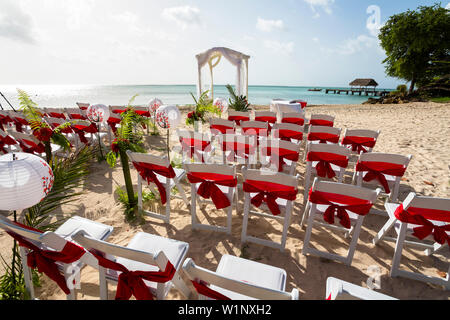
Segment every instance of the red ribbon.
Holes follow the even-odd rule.
[[[305,121],[304,118],[298,118],[288,117],[284,117],[281,122],[284,123],[289,123],[298,125],[303,126]]]
[[[67,294],[70,294],[70,290],[67,286],[65,277],[59,272],[58,267],[55,262],[60,262],[68,264],[77,261],[84,255],[85,251],[82,247],[78,246],[73,243],[69,242],[66,243],[62,251],[59,252],[41,249],[26,239],[12,232],[6,232],[18,242],[20,246],[24,247],[32,251],[27,254],[27,265],[33,269],[37,269],[38,272],[46,274],[49,278],[56,282],[61,289]],[[14,223],[21,227],[41,233],[43,233],[38,230],[18,223]]]
[[[211,125],[210,128],[211,131],[216,130],[223,134],[231,133],[231,134],[235,133],[235,128],[224,125]]]
[[[195,288],[198,293],[209,298],[216,300],[231,300],[231,299],[214,290],[210,288],[206,285],[200,282],[195,281],[191,281]]]
[[[242,129],[245,135],[246,134],[248,133],[246,132],[250,132],[247,134],[261,136],[267,136],[268,132],[268,129],[264,128],[260,128],[248,127],[246,128],[242,128]]]
[[[215,205],[217,210],[218,209],[228,208],[231,204],[228,198],[217,185],[225,186],[230,187],[235,187],[237,184],[237,179],[233,176],[214,173],[191,172],[187,174],[188,179],[190,183],[201,183],[197,191],[199,195],[206,199],[211,199]]]
[[[66,118],[64,114],[63,113],[53,112],[48,112],[48,114],[50,117],[59,118],[65,120]]]
[[[143,280],[160,283],[165,283],[173,279],[176,270],[169,260],[164,271],[130,271],[123,265],[105,258],[100,254],[93,250],[89,250],[98,260],[100,266],[113,270],[121,272],[118,278],[118,282],[115,300],[129,300],[133,296],[138,300],[153,300],[153,296],[149,288]]]
[[[70,113],[70,117],[73,119],[82,120],[87,120],[87,118],[81,114],[77,113],[73,113],[71,115]]]
[[[279,172],[283,172],[283,165],[287,165],[288,164],[284,161],[287,160],[297,162],[299,158],[299,152],[287,149],[267,146],[269,147],[263,147],[263,154],[267,154],[266,155],[271,157],[270,162],[275,164],[277,167]]]
[[[14,145],[18,143],[12,138],[8,135],[4,136],[4,137],[0,135],[0,151],[3,151],[6,155],[7,151],[4,147],[6,146],[4,145]]]
[[[389,163],[383,162],[374,162],[365,161],[361,162],[358,162],[355,171],[367,171],[367,174],[362,179],[367,182],[377,179],[384,189],[386,193],[390,193],[390,189],[387,181],[385,175],[389,175],[399,177],[403,176],[406,170],[405,166],[398,164]]]
[[[199,153],[199,148],[202,152],[203,151],[210,145],[210,141],[200,140],[188,138],[184,138],[182,137],[181,136],[180,141],[182,148],[183,151],[188,153],[188,154],[191,159],[195,153],[202,162],[203,162],[203,155]]]
[[[435,225],[429,220],[433,220],[446,222],[450,222],[450,211],[433,209],[409,207],[406,211],[401,203],[394,213],[395,217],[402,222],[407,223],[415,224],[420,226],[413,229],[414,231],[413,235],[422,240],[432,234],[436,242],[442,245],[447,241],[450,248],[450,236],[446,232],[450,231],[450,224],[439,226]]]
[[[147,110],[134,110],[135,113],[143,117],[151,117],[150,112]]]
[[[16,131],[22,133],[23,133],[23,129],[22,126],[26,126],[29,125],[29,122],[23,118],[15,117],[12,119],[16,127]]]
[[[85,133],[96,133],[98,132],[97,127],[94,123],[91,123],[89,126],[78,124],[73,125],[72,128],[79,137],[81,142],[85,144],[88,144],[88,141],[85,136]]]
[[[369,201],[349,196],[344,195],[325,192],[318,191],[314,191],[311,189],[309,193],[309,201],[312,203],[322,205],[328,205],[329,207],[325,210],[324,215],[324,220],[330,224],[334,224],[334,220],[335,212],[340,221],[339,221],[341,225],[348,229],[351,227],[350,219],[347,210],[363,216],[367,215],[372,207],[373,203]]]
[[[53,130],[51,128],[47,127],[42,127],[33,131],[33,135],[39,140],[43,142],[46,142],[50,140],[53,134]]]
[[[18,140],[20,146],[25,153],[35,153],[40,154],[45,152],[45,146],[41,143],[37,144],[33,141],[26,139],[20,139],[22,140]],[[25,145],[28,144],[29,146]]]
[[[291,141],[291,139],[300,140],[304,139],[303,138],[303,132],[294,131],[294,130],[283,129],[279,129],[277,130],[278,134],[278,138],[285,141]]]
[[[111,128],[114,134],[116,134],[117,130],[117,129],[116,125],[117,126],[119,123],[120,125],[121,119],[115,118],[110,117],[107,121],[108,124]]]
[[[277,120],[277,118],[273,116],[258,116],[260,117],[255,117],[255,121],[262,122],[267,122],[272,124],[276,122]]]
[[[311,119],[309,122],[310,125],[319,126],[324,126],[333,127],[335,122],[326,120],[321,119]]]
[[[230,161],[234,161],[235,159],[236,154],[240,156],[244,155],[243,156],[247,159],[249,157],[250,153],[254,153],[256,149],[255,146],[243,143],[226,141],[222,141],[222,150],[227,151],[232,151],[229,156],[228,159]]]
[[[160,194],[162,204],[165,204],[167,201],[166,189],[163,185],[158,179],[156,175],[157,174],[161,175],[167,178],[174,178],[176,175],[172,167],[173,166],[165,167],[143,162],[133,162],[134,166],[142,178],[150,184],[152,181],[156,185]]]
[[[364,147],[370,148],[374,147],[376,142],[375,138],[367,137],[351,136],[347,136],[342,139],[342,144],[348,146],[350,145],[352,147],[352,151],[357,152],[359,155],[361,152],[366,153],[369,151]]]
[[[240,125],[241,121],[248,121],[251,119],[247,116],[229,116],[228,119],[229,121],[233,121],[238,125]]]
[[[345,156],[332,153],[324,152],[309,152],[307,156],[307,161],[318,161],[318,164],[316,166],[317,175],[320,177],[327,177],[331,179],[335,177],[336,175],[335,171],[332,169],[331,164],[337,165],[342,168],[347,168],[349,159]]]
[[[276,204],[276,199],[280,198],[293,201],[295,200],[299,189],[292,187],[278,184],[264,181],[246,180],[243,185],[244,192],[257,193],[251,200],[252,204],[257,207],[260,207],[263,202],[265,202],[273,215],[279,215],[281,212],[277,203]]]
[[[318,141],[321,143],[328,143],[326,142],[334,143],[338,143],[339,141],[339,135],[332,134],[328,133],[320,132],[311,132],[313,133],[309,133],[307,139],[309,141]]]

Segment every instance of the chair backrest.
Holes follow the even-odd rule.
[[[351,153],[349,149],[341,145],[337,144],[318,144],[308,143],[307,151],[309,152],[320,153],[326,153],[344,156],[348,159],[350,157]]]
[[[150,111],[148,107],[142,106],[133,106],[134,111],[138,114],[144,117],[150,117]]]
[[[325,141],[327,143],[339,143],[339,138],[341,133],[341,129],[339,128],[324,126],[320,126],[310,125],[307,137],[307,141],[317,141],[317,140],[321,142]]]
[[[312,114],[310,118],[309,123],[310,125],[321,126],[326,126],[333,127],[334,125],[334,123],[335,117],[329,115],[323,114]]]
[[[240,124],[242,120],[243,121],[249,121],[250,119],[250,113],[248,112],[243,112],[239,111],[229,110],[228,113],[228,120],[236,122],[236,124]]]
[[[190,279],[192,281],[202,281],[215,286],[244,295],[258,299],[265,300],[298,300],[298,292],[295,288],[291,293],[262,287],[242,281],[232,279],[219,274],[204,268],[197,266],[191,258],[187,258],[183,265],[183,270]]]
[[[397,164],[407,167],[412,157],[412,155],[410,155],[406,156],[397,154],[379,153],[362,153],[359,158],[359,162],[379,162]]]
[[[444,222],[450,223],[450,198],[440,198],[424,196],[420,196],[412,192],[411,192],[403,202],[403,208],[406,210],[415,211],[426,219],[429,220]],[[424,209],[426,210],[419,210]]]
[[[183,139],[194,139],[197,141],[211,142],[211,137],[206,133],[197,132],[189,130],[187,130],[177,129],[177,133],[178,135],[180,140]]]
[[[267,136],[268,134],[269,126],[267,122],[253,121],[244,121],[242,122],[241,123],[241,127],[244,135],[250,135]]]
[[[237,134],[225,134],[219,136],[219,144],[221,148],[223,151],[227,151],[234,150],[235,144],[237,147],[237,144],[248,145],[250,149],[252,154],[257,151],[256,150],[256,136],[248,136]]]
[[[10,135],[6,132],[0,129],[0,137],[5,138],[9,136]],[[12,136],[11,138],[13,138]]]
[[[296,176],[294,176],[279,172],[276,173],[272,171],[261,169],[263,170],[243,169],[243,175],[244,181],[249,180],[273,183],[285,186],[297,188],[298,186],[298,180]]]
[[[379,188],[375,190],[370,189],[352,185],[340,183],[321,180],[319,178],[315,178],[311,191],[317,191],[326,193],[330,193],[340,195],[347,196],[369,201],[374,204],[378,196],[381,191]]]
[[[267,111],[254,111],[254,121],[266,122],[271,123],[275,123],[277,120],[277,115],[275,112]]]
[[[290,123],[299,125],[303,126],[305,123],[305,113],[303,112],[282,112],[281,115],[281,123]]]
[[[291,151],[298,153],[300,152],[300,144],[294,143],[287,141],[275,139],[265,139],[260,142],[260,148],[262,155],[266,155],[267,151],[268,148],[272,148],[283,149]]]
[[[325,126],[311,125],[309,128],[308,134],[309,133],[327,133],[335,135],[340,136],[341,132],[341,129],[339,128]]]
[[[78,107],[82,110],[87,110],[89,108],[90,104],[88,103],[80,103],[78,102],[76,103]]]
[[[227,120],[215,117],[211,117],[209,120],[211,134],[223,134],[228,133],[232,134],[235,133],[236,126],[234,121]]]
[[[273,138],[278,138],[286,136],[289,136],[289,133],[294,133],[298,134],[298,137],[302,136],[303,137],[304,130],[304,126],[291,123],[275,123],[272,128],[271,132]],[[300,140],[302,139],[292,138],[296,140]]]
[[[47,123],[53,128],[55,128],[64,123],[67,122],[67,121],[60,118],[50,117],[44,117],[43,120]]]
[[[126,111],[127,107],[128,106],[109,106],[111,113],[111,114],[114,113],[119,114]]]
[[[365,288],[356,285],[333,277],[328,277],[326,285],[326,299],[329,300],[397,300],[397,299],[387,295]]]
[[[67,114],[68,114],[71,119],[87,119],[84,111],[78,108],[69,108],[65,109],[65,110]]]
[[[231,176],[236,177],[236,166],[232,166],[219,164],[211,164],[193,163],[189,163],[191,164],[185,163],[184,166],[187,173],[195,172],[198,173],[218,173],[216,174]]]
[[[47,117],[60,118],[66,118],[65,111],[66,113],[66,110],[61,108],[43,108],[43,110],[47,116]]]
[[[146,163],[155,165],[168,168],[171,165],[167,156],[157,156],[149,154],[131,152],[130,150],[127,150],[127,154],[130,159],[132,162],[141,163]]]
[[[365,129],[345,129],[341,143],[349,147],[355,146],[353,148],[359,155],[360,151],[367,152],[371,152],[378,138],[380,131],[377,131]],[[358,148],[355,144],[361,144],[361,147]]]
[[[9,130],[8,133],[11,136],[17,141],[19,142],[19,141],[27,145],[32,146],[31,144],[26,141],[29,141],[37,145],[38,145],[41,143],[36,137],[32,135],[19,132],[14,132],[16,131]]]

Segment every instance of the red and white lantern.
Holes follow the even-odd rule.
[[[223,113],[227,112],[228,108],[228,103],[225,99],[221,98],[216,98],[213,103],[213,105],[217,107],[221,112],[222,113]]]
[[[149,110],[151,115],[154,116],[159,107],[163,105],[163,103],[160,99],[154,98],[156,99],[151,100],[149,104]]]
[[[181,114],[178,108],[179,107],[173,106],[175,105],[172,105],[168,106],[162,106],[157,109],[155,116],[155,120],[156,122],[161,128],[166,129],[172,129],[178,127],[181,121]]]
[[[86,115],[87,117],[91,122],[100,123],[106,122],[109,118],[110,116],[110,112],[109,108],[105,105],[101,104],[95,104],[97,105],[92,105],[87,108]]]

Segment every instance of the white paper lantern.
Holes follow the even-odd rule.
[[[51,167],[41,158],[32,154],[24,153],[10,153],[0,157],[0,210],[10,211],[17,210],[23,210],[31,207],[37,204],[49,194],[54,182],[54,176]]]
[[[86,115],[87,117],[91,122],[100,123],[106,122],[109,118],[110,116],[110,112],[109,108],[105,105],[101,104],[95,104],[97,105],[92,105],[87,108]]]
[[[181,121],[181,114],[178,108],[179,107],[173,106],[175,105],[171,105],[169,106],[162,106],[157,109],[155,117],[156,122],[161,128],[166,129],[170,129],[178,127]]]
[[[221,112],[222,113],[223,113],[227,112],[228,108],[228,103],[225,99],[221,98],[216,98],[213,103],[213,105],[219,108]]]
[[[154,116],[158,108],[163,105],[163,103],[160,99],[156,98],[152,100],[151,100],[149,104],[149,110],[151,115]]]

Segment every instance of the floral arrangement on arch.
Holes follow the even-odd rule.
[[[190,93],[195,102],[195,106],[194,110],[188,113],[186,121],[186,125],[193,125],[197,122],[200,121],[205,124],[206,120],[206,114],[215,114],[220,116],[222,112],[219,107],[218,107],[213,104],[213,100],[208,97],[209,91],[204,91],[200,96],[198,100],[197,100],[192,93]]]

